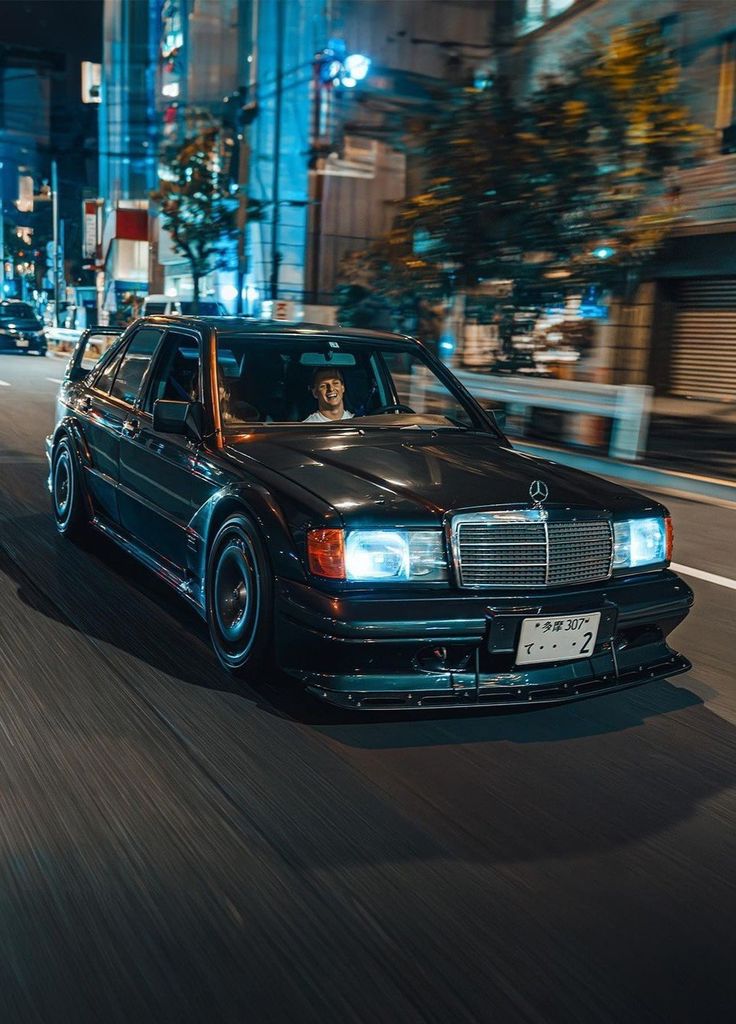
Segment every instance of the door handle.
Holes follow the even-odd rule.
[[[140,430],[140,424],[138,418],[133,417],[125,420],[123,423],[122,429],[125,434],[133,438]]]
[[[149,449],[156,454],[160,454],[164,451],[165,447],[165,443],[160,441],[152,440],[149,443]]]

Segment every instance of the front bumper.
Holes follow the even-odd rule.
[[[0,334],[0,351],[9,352],[31,352],[38,353],[47,351],[47,338],[43,335],[31,336]]]
[[[328,594],[292,581],[277,581],[277,648],[282,669],[303,682],[311,693],[331,703],[360,710],[521,705],[562,702],[670,676],[689,670],[691,664],[667,645],[666,637],[685,618],[694,599],[690,588],[670,570],[543,594],[506,594],[481,597],[459,591],[429,594],[396,593]],[[523,618],[536,615],[562,615],[601,611],[599,634],[592,656],[574,661],[517,666],[514,657]]]

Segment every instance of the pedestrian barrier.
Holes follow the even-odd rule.
[[[531,408],[546,408],[568,413],[609,418],[613,421],[608,454],[612,458],[636,462],[645,448],[650,417],[652,390],[650,386],[631,385],[621,386],[581,381],[566,381],[510,375],[501,377],[461,370],[453,370],[454,374],[475,398],[508,406],[512,412],[525,418]],[[410,404],[418,411],[422,406],[422,393],[445,393],[443,386],[433,382],[433,374],[415,367],[412,372]]]
[[[645,448],[651,408],[652,387],[642,385],[630,385],[622,386],[582,381],[566,381],[510,376],[495,378],[489,375],[456,370],[456,376],[475,397],[511,405],[522,412],[531,408],[545,408],[609,418],[613,421],[609,447],[609,457],[636,461]]]
[[[48,327],[46,333],[47,340],[49,348],[62,353],[71,353],[83,332],[82,329],[73,328]]]

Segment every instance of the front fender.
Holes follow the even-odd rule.
[[[86,466],[91,465],[91,455],[82,431],[76,418],[67,414],[56,424],[51,434],[46,439],[46,453],[49,464],[49,488],[54,449],[61,435],[66,434],[71,438],[74,453],[80,470]]]
[[[190,573],[198,583],[202,605],[204,608],[204,585],[207,561],[210,545],[218,529],[228,516],[240,512],[249,516],[258,528],[266,548],[274,575],[305,582],[306,576],[303,564],[298,555],[299,534],[308,527],[307,513],[291,508],[289,520],[282,505],[266,487],[254,481],[248,482],[243,481],[226,485],[211,496],[194,514],[187,527],[188,539],[187,559]]]

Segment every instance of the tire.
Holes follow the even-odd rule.
[[[273,588],[268,557],[256,528],[246,515],[237,514],[228,518],[218,530],[212,543],[207,561],[206,580],[207,620],[212,644],[220,662],[228,671],[251,683],[261,683],[273,665]]]
[[[88,523],[84,499],[81,489],[79,471],[74,450],[70,438],[64,434],[55,446],[52,462],[52,504],[57,531],[65,537],[76,537],[82,534]]]

